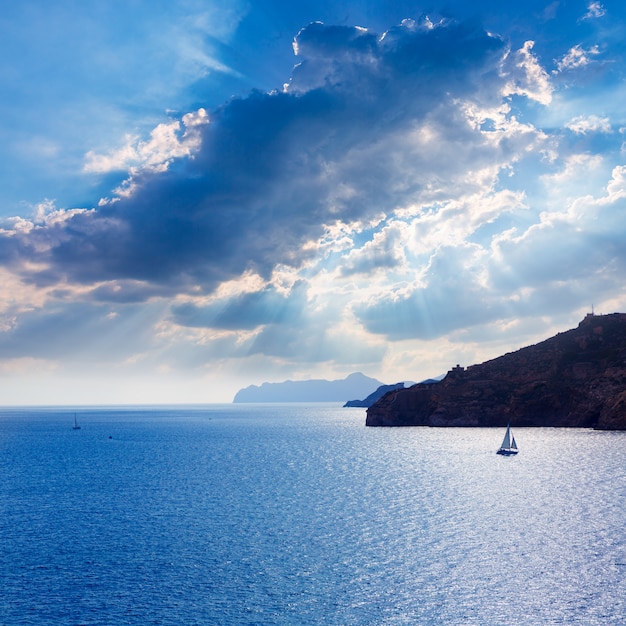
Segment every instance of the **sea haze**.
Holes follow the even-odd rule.
[[[570,429],[515,429],[520,455],[506,459],[495,454],[504,433],[499,429],[365,428],[365,410],[325,405],[231,405],[183,408],[84,409],[76,411],[81,430],[72,430],[74,409],[0,409],[0,623],[14,625],[95,625],[320,624],[353,625],[435,624],[456,625],[621,624],[626,614],[624,511],[626,507],[626,433]]]

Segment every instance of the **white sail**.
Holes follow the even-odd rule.
[[[514,436],[511,435],[510,429],[510,425],[507,425],[506,432],[500,448],[498,449],[497,454],[504,455],[504,456],[515,455],[518,453],[518,448]]]
[[[507,428],[501,447],[503,449],[508,449],[511,447],[510,440],[510,429],[508,425]]]

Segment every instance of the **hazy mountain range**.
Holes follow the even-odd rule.
[[[259,386],[251,385],[237,392],[233,400],[234,403],[304,402],[344,402],[352,398],[365,398],[384,383],[360,373],[352,373],[344,379],[330,381],[321,379],[295,381],[289,380],[278,383],[270,383],[266,382]]]

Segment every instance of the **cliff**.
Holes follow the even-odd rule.
[[[536,344],[468,368],[454,367],[439,383],[427,383],[389,392],[367,410],[366,426],[504,426],[508,423],[518,426],[586,427],[615,430],[626,430],[626,314],[615,313],[608,315],[587,315],[576,328]]]

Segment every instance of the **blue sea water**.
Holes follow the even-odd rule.
[[[626,433],[570,429],[515,429],[520,455],[506,458],[494,454],[504,434],[497,429],[376,429],[364,427],[365,411],[326,405],[219,405],[199,407],[87,408],[77,410],[81,430],[72,430],[73,408],[0,409],[0,623],[4,625],[296,625],[303,624],[368,625],[613,625],[626,623]]]

